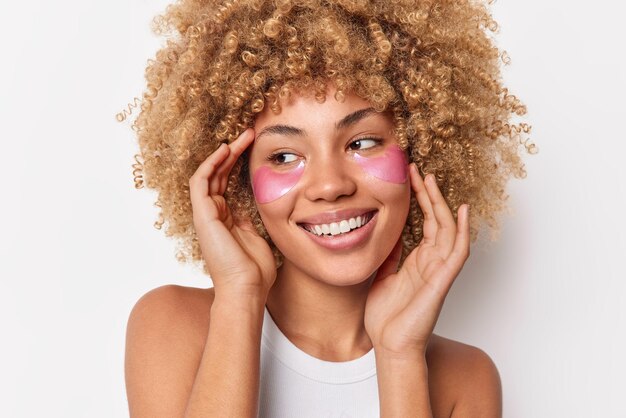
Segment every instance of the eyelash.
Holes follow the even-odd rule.
[[[356,143],[357,142],[361,141],[370,140],[374,142],[375,144],[372,146],[368,148],[365,148],[368,150],[376,147],[383,143],[383,139],[374,137],[364,137],[362,138],[358,138],[351,142],[348,146],[349,146]]]
[[[360,141],[370,140],[374,141],[374,145],[365,149],[368,150],[377,147],[383,143],[383,139],[374,137],[364,137],[356,139],[349,144],[348,147]],[[277,161],[277,157],[281,155],[292,154],[294,153],[284,152],[279,151],[271,154],[265,159],[277,165],[285,165],[291,162],[284,163],[286,162],[281,162]]]

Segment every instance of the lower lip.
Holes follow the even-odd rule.
[[[364,243],[369,238],[377,220],[378,210],[369,222],[363,226],[348,233],[336,235],[323,235],[321,236],[315,235],[307,231],[300,227],[305,234],[316,243],[326,248],[333,250],[342,250],[354,248]]]

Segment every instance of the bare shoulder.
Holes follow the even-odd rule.
[[[479,348],[433,334],[428,347],[426,355],[429,373],[429,384],[432,409],[435,417],[474,417],[497,418],[502,416],[502,393],[500,377],[496,366],[488,354]]]
[[[126,387],[131,417],[149,417],[182,416],[189,396],[202,355],[208,332],[210,310],[214,299],[213,288],[205,289],[172,285],[167,285],[153,289],[141,297],[131,311],[127,326],[126,338],[125,371]]]

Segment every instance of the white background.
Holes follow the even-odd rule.
[[[126,319],[135,301],[148,290],[169,283],[201,287],[210,286],[206,277],[191,268],[179,265],[174,257],[174,244],[152,226],[157,214],[154,192],[134,189],[130,168],[137,148],[130,125],[117,123],[114,115],[143,90],[145,64],[162,42],[149,32],[149,21],[166,5],[166,0],[40,1],[1,3],[0,8],[0,200],[0,282],[0,417],[127,417],[123,370]],[[497,42],[513,58],[502,74],[513,92],[528,105],[533,139],[541,152],[526,158],[528,178],[509,183],[511,215],[504,217],[500,241],[490,246],[476,246],[447,299],[436,333],[484,348],[497,364],[503,381],[505,417],[626,417],[623,401],[626,345],[624,326],[625,259],[624,182],[626,68],[623,45],[618,39],[626,39],[621,2],[509,1],[502,0],[491,7],[501,27]]]

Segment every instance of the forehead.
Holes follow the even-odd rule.
[[[280,99],[281,110],[278,114],[273,111],[266,105],[262,112],[258,114],[255,120],[255,128],[257,131],[270,124],[283,123],[288,123],[292,125],[312,125],[319,126],[322,124],[333,124],[344,116],[358,110],[364,109],[371,106],[368,101],[354,94],[350,93],[345,94],[343,102],[337,101],[334,96],[335,90],[329,87],[325,101],[321,103],[316,100],[313,94],[293,93],[288,97]]]

